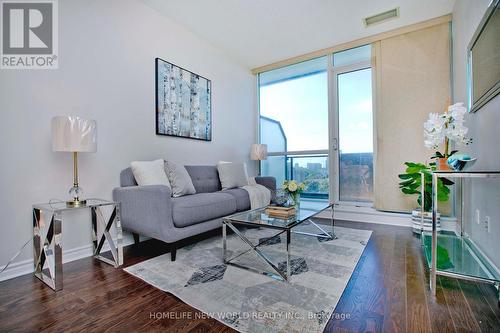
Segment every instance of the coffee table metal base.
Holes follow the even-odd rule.
[[[279,281],[289,282],[291,275],[291,268],[290,261],[291,253],[290,249],[291,233],[322,238],[329,240],[338,239],[334,232],[334,226],[333,211],[332,213],[332,233],[330,234],[317,224],[310,219],[307,220],[314,226],[322,232],[317,234],[299,231],[292,231],[292,229],[283,230],[261,242],[254,244],[240,231],[236,227],[230,219],[223,219],[223,233],[222,237],[223,255],[223,260],[224,264],[233,266],[268,276]],[[268,239],[280,236],[283,232],[286,236],[286,272],[278,267],[279,266],[272,262],[270,258],[258,248],[268,241]],[[245,243],[249,246],[248,250],[238,254],[228,259],[227,256],[227,226]],[[271,271],[263,271],[234,262],[235,259],[249,252],[252,251],[265,263],[273,270]]]
[[[299,234],[316,237],[324,238],[327,240],[333,240],[339,238],[335,235],[332,224],[332,232],[331,234],[326,231],[317,224],[310,219],[308,221],[318,229],[322,232],[320,234],[297,231],[293,231],[292,229],[292,233]]]
[[[278,265],[274,264],[269,257],[258,248],[260,246],[266,241],[260,242],[255,245],[242,233],[228,220],[223,220],[223,260],[225,264],[252,271],[282,281],[288,281],[289,276],[291,275],[290,270],[291,270],[290,261],[290,230],[283,230],[271,237],[276,237],[284,233],[286,234],[286,272],[279,269]],[[245,243],[249,246],[248,250],[238,254],[231,258],[227,259],[227,226]],[[273,270],[273,272],[263,271],[237,263],[232,262],[237,258],[249,252],[252,251],[265,263]]]

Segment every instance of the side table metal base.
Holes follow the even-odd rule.
[[[92,227],[92,234],[93,248],[94,252],[93,257],[115,267],[116,268],[123,265],[123,257],[122,234],[121,222],[118,217],[119,215],[119,207],[115,206],[111,215],[107,222],[104,219],[99,207],[91,207]],[[108,259],[100,254],[106,240],[108,243],[113,260]],[[109,231],[113,224],[116,224],[117,236],[117,243],[116,245]],[[103,232],[100,238],[98,240],[98,222],[103,228]]]
[[[42,209],[38,206],[33,208],[33,229],[34,261],[34,275],[51,288],[56,291],[63,290],[62,235],[62,211],[68,209]],[[97,205],[85,207],[71,208],[69,209],[77,209],[90,208],[91,211],[92,223],[93,257],[115,267],[120,267],[123,263],[122,231],[120,219],[120,207],[119,203],[110,202]],[[113,209],[108,220],[106,221],[101,211],[101,206],[113,205]],[[106,241],[109,246],[113,260],[100,254]],[[46,227],[47,220],[42,214],[42,210],[51,213],[45,237],[44,238],[42,232]],[[114,223],[117,235],[116,243],[109,231]],[[98,230],[103,229],[100,237]]]
[[[63,289],[62,254],[62,244],[61,225],[62,223],[61,212],[54,212],[51,217],[45,239],[42,240],[41,227],[43,228],[43,223],[41,220],[41,210],[37,209],[33,209],[33,227],[34,235],[33,239],[34,247],[34,275],[43,282],[56,291]]]

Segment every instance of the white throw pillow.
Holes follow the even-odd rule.
[[[131,167],[134,177],[136,181],[139,186],[154,185],[165,185],[170,188],[171,186],[164,169],[164,160],[162,159],[151,161],[137,161],[131,162]]]
[[[175,162],[167,161],[165,167],[166,172],[172,188],[172,193],[173,197],[179,197],[185,195],[191,194],[195,194],[196,192],[190,176],[184,166]]]
[[[244,186],[248,185],[248,177],[246,165],[245,163],[237,163],[219,162],[217,166],[218,171],[221,184],[223,190]]]

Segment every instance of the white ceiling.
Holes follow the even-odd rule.
[[[249,68],[253,68],[288,58],[410,24],[451,13],[455,0],[209,0],[142,0],[147,4],[172,20],[183,26],[211,44],[221,49],[240,64]],[[400,6],[400,18],[385,22],[366,28],[363,22],[363,18]]]

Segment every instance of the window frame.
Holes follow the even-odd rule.
[[[333,204],[351,207],[373,207],[373,201],[369,202],[353,201],[340,201],[340,187],[339,162],[340,156],[338,150],[339,127],[338,98],[337,94],[338,84],[337,75],[365,69],[371,69],[372,89],[372,112],[373,140],[374,144],[373,153],[373,168],[375,168],[376,152],[375,144],[377,135],[375,123],[376,111],[376,69],[374,61],[375,54],[373,48],[370,44],[356,46],[359,47],[370,45],[372,54],[371,59],[351,64],[335,67],[333,64],[334,52],[327,56],[327,76],[328,120],[328,148],[319,150],[307,150],[275,152],[268,152],[268,156],[283,156],[286,161],[289,156],[301,156],[305,157],[313,155],[327,155],[328,161],[328,170],[329,186],[328,201]],[[260,75],[265,72],[257,73],[255,82],[256,90],[257,130],[258,143],[261,139],[261,130],[260,121],[261,117],[260,102]],[[285,178],[288,177],[287,163],[285,163]],[[262,160],[258,164],[260,174]],[[297,62],[286,66],[296,65],[301,62]],[[325,55],[317,57],[321,59]]]

